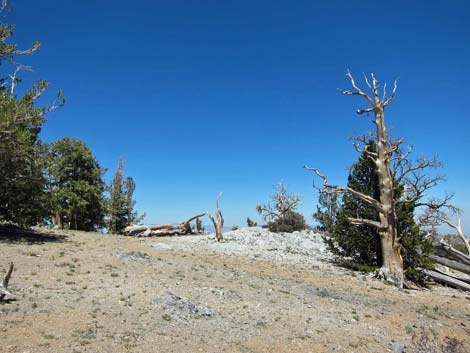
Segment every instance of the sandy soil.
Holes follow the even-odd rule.
[[[208,246],[189,238],[136,238],[77,232],[63,236],[55,235],[28,238],[0,236],[0,271],[5,272],[9,262],[14,260],[15,270],[9,285],[14,295],[0,305],[2,323],[0,334],[0,352],[339,352],[432,352],[431,346],[438,346],[447,340],[447,346],[458,345],[445,337],[463,341],[459,352],[470,352],[470,296],[457,291],[441,287],[420,291],[399,291],[377,280],[327,264],[304,263],[227,253],[225,244]]]

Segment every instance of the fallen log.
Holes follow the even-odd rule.
[[[438,282],[442,283],[454,288],[466,291],[470,291],[470,284],[463,282],[452,277],[436,271],[432,270],[424,270],[424,273],[429,277],[435,281]]]
[[[470,274],[470,266],[457,261],[452,260],[435,255],[429,255],[429,259],[435,263],[439,264],[464,273],[466,274]]]
[[[463,274],[459,274],[454,272],[452,272],[446,267],[437,267],[433,269],[435,270],[435,271],[448,276],[466,283],[470,284],[470,276],[467,276]]]
[[[14,266],[13,261],[12,263],[11,261],[10,266],[5,276],[0,285],[0,301],[3,300],[6,295],[11,295],[11,293],[7,290],[8,286]]]
[[[432,244],[434,245],[435,255],[452,259],[466,265],[470,266],[470,256],[466,255],[463,253],[457,250],[448,244],[442,241],[438,243]]]
[[[194,233],[191,227],[191,222],[196,219],[197,219],[206,215],[205,213],[201,213],[191,217],[187,220],[179,224],[163,224],[152,226],[143,225],[137,226],[130,226],[125,228],[124,231],[125,234],[137,236],[142,236],[161,235],[159,236],[168,235],[179,235],[192,234]]]

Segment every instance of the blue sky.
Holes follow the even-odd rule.
[[[370,117],[356,115],[354,110],[365,105],[359,98],[342,96],[336,89],[350,87],[345,75],[348,67],[360,83],[363,72],[374,72],[381,81],[399,80],[398,95],[387,111],[387,121],[395,136],[402,136],[415,147],[415,155],[437,156],[445,163],[441,171],[448,179],[434,192],[437,196],[445,190],[456,192],[455,203],[465,210],[464,228],[470,231],[470,214],[467,154],[470,150],[469,66],[470,4],[466,1],[159,1],[50,1],[15,1],[8,21],[16,25],[15,42],[25,47],[34,40],[42,41],[42,51],[22,61],[35,67],[35,72],[25,74],[25,80],[44,78],[50,81],[49,98],[59,89],[64,89],[67,105],[49,115],[41,136],[46,141],[53,141],[66,135],[87,141],[102,165],[108,169],[107,180],[111,179],[120,156],[124,155],[127,173],[135,179],[137,208],[146,212],[148,223],[177,222],[199,211],[213,210],[218,191],[225,192],[221,202],[227,225],[244,225],[247,216],[257,219],[255,205],[268,200],[273,185],[282,179],[292,192],[303,195],[301,211],[311,224],[317,196],[312,187],[312,175],[302,169],[303,164],[318,166],[335,183],[346,183],[348,168],[357,157],[348,137],[373,129]]]

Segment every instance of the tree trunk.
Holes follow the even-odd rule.
[[[403,288],[404,277],[403,260],[400,254],[400,248],[399,244],[393,242],[393,236],[389,236],[395,232],[396,234],[396,230],[392,230],[385,231],[381,233],[382,257],[382,266],[379,271],[379,277],[380,277],[391,283],[395,286],[401,289]]]
[[[377,157],[375,161],[379,178],[380,192],[380,201],[382,209],[380,213],[380,222],[383,230],[381,232],[382,258],[382,266],[380,270],[379,275],[399,288],[403,288],[404,275],[403,262],[400,252],[400,246],[398,238],[397,219],[395,210],[393,178],[391,173],[389,153],[387,149],[387,133],[384,120],[384,108],[382,104],[378,104],[374,107],[375,119],[375,123],[377,130]]]
[[[219,206],[219,201],[222,195],[222,191],[217,198],[216,201],[216,210],[215,219],[208,211],[206,214],[212,222],[214,226],[215,230],[215,233],[217,241],[222,241],[223,239],[223,231],[224,219]]]

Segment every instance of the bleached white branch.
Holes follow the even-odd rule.
[[[379,213],[384,213],[381,203],[377,200],[370,196],[362,193],[349,187],[342,187],[334,185],[330,185],[327,178],[320,173],[316,168],[309,167],[306,165],[304,165],[304,169],[314,172],[318,176],[323,180],[323,188],[318,190],[319,192],[330,193],[348,193],[352,195],[373,206]]]

